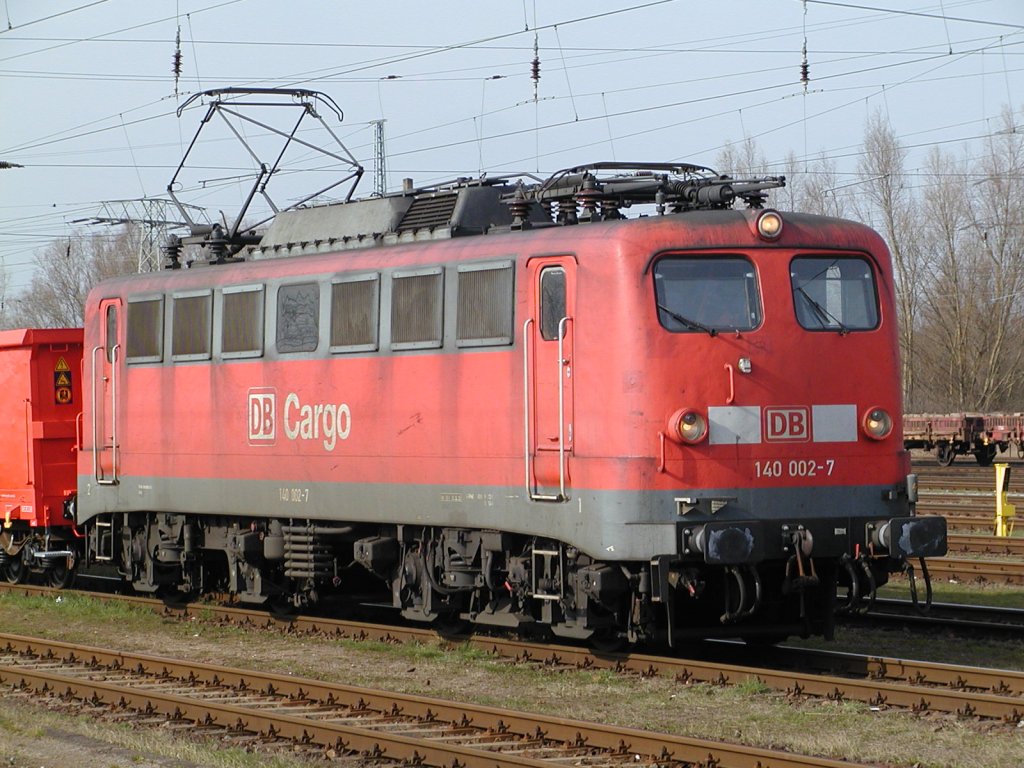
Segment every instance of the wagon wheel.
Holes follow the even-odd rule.
[[[975,456],[978,465],[982,467],[987,467],[991,465],[997,454],[997,446],[993,444],[990,444],[977,449]]]
[[[28,573],[28,569],[24,562],[22,553],[9,558],[3,568],[3,576],[10,584],[19,584],[26,580]]]
[[[956,454],[951,444],[947,443],[939,443],[937,446],[937,462],[940,466],[947,467],[951,465],[955,458]]]

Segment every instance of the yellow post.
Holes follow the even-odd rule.
[[[995,536],[1000,537],[1007,537],[1012,535],[1014,521],[1013,519],[1016,513],[1015,506],[1008,503],[1008,490],[1011,471],[1009,465],[1004,463],[996,463],[995,467],[996,473],[996,503]]]

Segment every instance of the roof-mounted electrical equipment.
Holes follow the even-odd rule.
[[[330,97],[316,91],[300,89],[252,88],[223,88],[194,94],[178,108],[178,116],[198,99],[209,99],[206,113],[167,188],[169,194],[190,227],[190,234],[175,245],[198,245],[206,250],[206,260],[212,263],[231,261],[244,248],[258,244],[261,239],[254,231],[283,212],[298,207],[351,181],[343,200],[350,201],[364,170],[321,116],[322,109],[333,113],[339,122],[343,119],[343,112]],[[251,186],[234,220],[213,225],[197,223],[179,197],[183,190],[181,178],[189,167],[187,163],[204,149],[209,154],[211,142],[199,142],[200,135],[219,118],[238,140],[256,168],[254,172],[226,178],[190,180],[195,186],[189,189],[207,189],[218,183],[237,183],[251,175]],[[279,206],[268,192],[269,183],[282,169],[286,154],[295,144],[309,151],[322,163],[337,164],[340,175],[329,184],[284,206]],[[300,127],[306,118],[317,121],[336,147],[325,148],[298,136]],[[254,115],[268,115],[271,108],[277,116],[289,109],[298,116],[293,120],[257,119]],[[244,221],[258,195],[266,205],[255,221]],[[176,253],[168,252],[170,269],[181,265]],[[200,167],[214,164],[207,160],[199,160]]]

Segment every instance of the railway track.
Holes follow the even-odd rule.
[[[726,685],[752,682],[793,695],[859,701],[877,705],[996,719],[1014,723],[1024,721],[1024,672],[985,669],[885,658],[785,649],[758,649],[758,659],[771,660],[760,666],[749,666],[750,647],[742,644],[707,644],[707,657],[682,659],[650,654],[596,654],[584,648],[522,641],[498,637],[467,636],[456,639],[499,656],[522,662],[665,676],[686,683]],[[347,639],[431,643],[439,637],[433,630],[301,616],[285,621],[257,611],[206,605],[187,605],[169,609],[159,601],[143,598],[100,595],[99,599],[125,599],[160,611],[243,626],[277,628]],[[20,586],[28,594],[50,593],[49,588]]]
[[[988,554],[999,555],[1005,555],[1017,557],[1024,557],[1024,537],[1001,537],[977,535],[960,535],[949,535],[948,540],[950,553]]]
[[[924,462],[914,461],[913,470],[918,476],[919,488],[924,489],[940,488],[977,489],[985,491],[994,491],[995,467],[984,467],[958,462],[953,466],[945,468]],[[1010,464],[1010,492],[1024,490],[1024,464],[1020,461],[1010,461],[1000,458],[997,462]]]
[[[999,560],[986,560],[948,557],[929,559],[926,564],[932,576],[963,582],[992,583],[1018,585],[1024,584],[1024,561],[1007,559]]]
[[[932,632],[936,631],[965,633],[971,636],[984,635],[1018,638],[1024,636],[1024,609],[1018,609],[947,603],[933,603],[927,614],[920,614],[911,601],[878,598],[867,613],[846,615],[840,619],[845,624],[871,624],[888,623],[911,629],[920,629]]]
[[[101,707],[129,709],[149,719],[157,715],[180,724],[191,724],[234,739],[289,740],[306,748],[414,765],[461,766],[466,768],[541,767],[570,764],[617,767],[627,765],[677,766],[697,765],[745,768],[852,767],[855,763],[578,721],[367,689],[254,671],[3,634],[0,638],[0,683],[49,695],[57,695]]]
[[[919,514],[937,514],[945,517],[950,530],[961,533],[950,535],[950,552],[1003,555],[1018,557],[1024,556],[1024,536],[1001,537],[965,534],[991,533],[995,528],[995,500],[994,471],[990,468],[961,468],[943,471],[915,466],[919,481],[919,501],[917,506]],[[1020,467],[1016,476],[1012,472],[1008,501],[1024,512],[1024,493],[1013,490],[1022,484],[1024,467]]]

